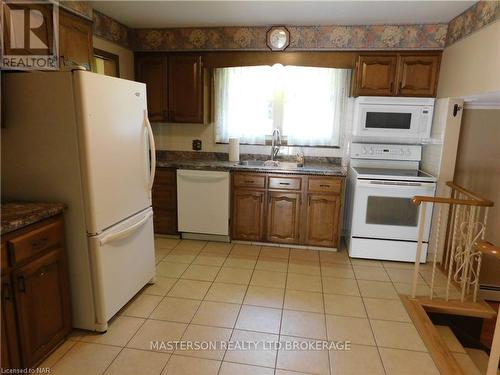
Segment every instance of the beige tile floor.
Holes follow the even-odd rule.
[[[242,244],[232,244],[164,238],[156,238],[157,275],[155,284],[146,287],[114,318],[104,335],[75,330],[69,339],[40,366],[52,367],[52,373],[65,375],[120,374],[148,375],[195,374],[272,374],[281,375],[304,374],[438,374],[437,369],[398,297],[398,293],[407,293],[410,289],[411,265],[398,263],[349,259],[345,251],[335,253]],[[290,350],[267,348],[248,350],[167,350],[150,350],[150,340],[204,341],[209,340],[295,342],[306,344],[318,340],[347,340],[351,342],[351,350]],[[419,288],[424,293],[428,291],[428,267],[423,266]]]

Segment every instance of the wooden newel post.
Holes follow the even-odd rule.
[[[418,238],[415,261],[412,290],[412,298],[416,298],[417,287],[419,272],[420,261],[422,250],[424,232],[425,226],[426,216],[427,202],[421,202],[421,204]]]

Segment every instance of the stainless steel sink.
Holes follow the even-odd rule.
[[[298,164],[294,162],[280,162],[278,168],[287,169],[293,169],[300,168]]]
[[[253,167],[269,167],[271,170],[272,168],[279,169],[294,169],[299,168],[298,164],[293,162],[285,162],[273,161],[275,162],[268,161],[266,164],[266,161],[258,160],[246,160],[244,161],[240,161],[239,160],[238,165]]]
[[[247,160],[243,161],[239,161],[238,163],[239,165],[248,166],[255,166],[257,167],[264,166],[265,161],[257,160]]]

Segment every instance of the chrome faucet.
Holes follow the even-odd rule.
[[[277,157],[281,144],[281,138],[279,129],[275,128],[273,131],[272,135],[271,154],[271,160],[274,161]]]

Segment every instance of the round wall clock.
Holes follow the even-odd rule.
[[[289,46],[290,42],[290,34],[286,27],[282,26],[274,26],[269,29],[267,33],[267,44],[269,48],[273,51],[283,51]]]

